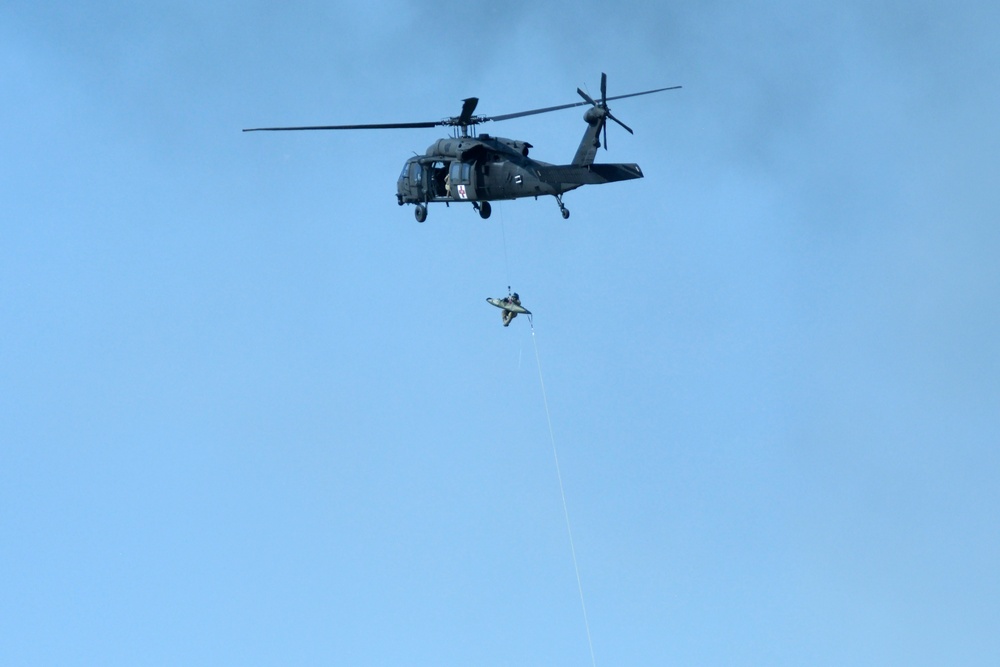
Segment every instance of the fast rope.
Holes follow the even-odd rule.
[[[501,206],[498,206],[500,217],[504,255],[505,269],[508,285],[508,296],[511,296],[510,274],[505,228],[503,210]]]
[[[538,347],[532,320],[529,314],[529,321],[538,370],[540,384],[546,415],[552,448],[564,513],[565,522],[570,544],[572,557],[589,648],[593,667],[596,667],[596,661],[587,611],[584,596],[571,525],[558,455],[541,367]]]

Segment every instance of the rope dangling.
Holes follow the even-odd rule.
[[[502,207],[498,207],[500,210],[500,223],[502,235],[502,240],[504,256],[504,263],[506,276],[509,284],[510,282],[510,271],[506,236],[504,219]],[[508,285],[508,298],[512,294],[510,285]]]
[[[553,455],[562,503],[564,516],[577,583],[584,624],[593,667],[596,667],[596,659],[582,583],[570,519],[559,459],[542,371],[538,346],[530,313],[528,317],[531,325],[531,335],[535,353],[541,390],[552,448]]]

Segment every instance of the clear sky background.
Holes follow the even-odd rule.
[[[1000,665],[1000,262],[1000,5],[994,2],[691,3],[579,2],[47,2],[7,1],[0,12],[0,664],[14,665]],[[551,198],[499,203],[485,222],[468,206],[433,206],[424,225],[395,203],[395,181],[405,159],[447,133],[438,130],[243,134],[242,127],[435,120],[458,114],[463,97],[479,96],[479,113],[494,115],[577,101],[576,86],[596,93],[604,70],[611,95],[679,84],[684,89],[611,104],[635,137],[612,125],[599,161],[638,162],[647,178],[568,193],[566,222]],[[483,126],[480,130],[530,141],[539,160],[569,162],[583,132],[582,108]],[[591,658],[541,389],[540,362],[594,646]],[[504,295],[510,283],[534,314],[535,338],[524,317],[505,330],[484,297]]]

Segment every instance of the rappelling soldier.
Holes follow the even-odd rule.
[[[521,305],[518,293],[514,293],[500,300],[506,305],[522,306]],[[517,317],[517,313],[511,310],[503,309],[502,316],[503,322],[503,326],[507,327],[513,318]]]

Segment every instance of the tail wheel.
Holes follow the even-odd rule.
[[[479,213],[482,219],[487,219],[490,217],[492,209],[489,201],[482,201],[479,206]]]

